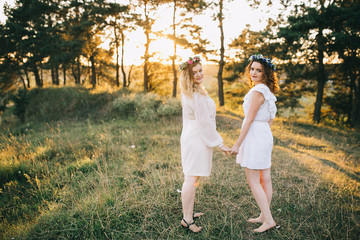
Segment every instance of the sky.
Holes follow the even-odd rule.
[[[253,9],[246,0],[237,0],[229,2],[225,1],[224,10],[224,24],[225,46],[231,43],[231,41],[241,34],[241,33],[249,23],[251,30],[258,31],[264,29],[267,24],[267,19],[276,17],[280,12],[280,6],[275,4],[278,1],[273,1],[274,5],[271,7],[266,6],[266,1],[260,1],[262,2],[258,9]],[[140,28],[128,34],[128,39],[126,43],[125,58],[128,63],[124,64],[141,64],[142,60],[141,57],[144,53],[144,49],[143,45],[145,41],[145,37],[142,29]],[[203,29],[202,38],[208,39],[211,44],[210,48],[215,49],[220,49],[220,35],[218,26],[218,22],[212,20],[210,9],[203,14],[193,17],[193,22],[204,28]],[[159,38],[152,42],[150,46],[152,52],[157,52],[154,58],[155,61],[169,61],[168,56],[172,55],[173,49],[173,43],[169,40],[165,38]],[[172,10],[164,6],[158,9],[158,18],[154,26],[154,30],[167,30],[163,28],[172,22]],[[14,6],[14,0],[0,0],[0,22],[3,23],[6,21],[6,16],[4,15],[3,8],[4,3],[7,2],[10,6]],[[178,48],[178,54],[181,60],[193,55],[191,50]],[[128,1],[118,0],[111,0],[114,2],[122,3]],[[105,40],[104,43],[105,48],[109,41]]]

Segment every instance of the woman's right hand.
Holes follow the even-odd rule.
[[[222,150],[227,156],[231,150],[230,148],[224,145],[220,147],[221,152]]]
[[[230,149],[229,154],[232,155],[237,155],[239,150],[239,147],[235,145]]]

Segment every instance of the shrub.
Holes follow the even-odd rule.
[[[112,103],[112,109],[118,113],[122,116],[126,116],[125,117],[134,115],[136,110],[136,106],[133,97],[124,95],[122,95],[114,100]]]
[[[12,96],[12,99],[15,105],[13,113],[18,117],[21,122],[25,122],[25,115],[28,104],[28,96],[27,91],[23,89],[19,89],[18,93],[17,94]]]
[[[174,98],[170,98],[172,99],[169,99],[163,104],[158,108],[158,115],[160,116],[167,117],[181,114],[181,109],[182,111],[181,105],[179,100]]]
[[[138,94],[134,99],[136,107],[136,113],[138,118],[142,118],[146,120],[153,120],[157,118],[157,110],[162,103],[160,97],[154,94],[148,93],[150,94]]]
[[[170,99],[165,101],[155,94],[149,93],[147,94],[139,93],[135,95],[126,95],[124,94],[115,99],[112,103],[112,109],[116,112],[122,116],[134,116],[137,118],[145,120],[154,120],[159,117],[165,117],[180,114],[181,112],[181,107],[180,102],[176,99]]]

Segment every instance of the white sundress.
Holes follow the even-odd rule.
[[[216,106],[214,101],[209,96],[205,96],[199,93],[194,93],[192,99],[182,94],[181,97],[183,121],[183,127],[180,140],[181,146],[181,160],[184,174],[191,176],[209,176],[211,172],[212,162],[213,148],[222,144],[223,140],[216,130]]]
[[[236,159],[236,163],[239,163],[243,167],[251,169],[258,169],[258,170],[270,168],[271,164],[271,156],[273,145],[273,136],[268,121],[275,118],[277,110],[275,103],[277,100],[275,96],[265,84],[257,84],[245,95],[244,99],[243,108],[245,116],[242,126],[243,126],[246,120],[246,116],[248,112],[250,104],[250,100],[253,92],[256,91],[262,93],[265,99],[265,101],[260,107],[255,118],[250,127],[249,131],[246,136],[242,144],[239,149]]]

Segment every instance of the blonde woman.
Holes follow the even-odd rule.
[[[270,205],[272,198],[272,185],[270,173],[271,159],[271,155],[273,144],[273,136],[270,128],[275,117],[277,110],[275,103],[277,99],[274,95],[278,87],[276,74],[275,72],[276,68],[269,58],[265,58],[262,54],[251,55],[249,64],[245,72],[249,75],[249,80],[252,87],[249,92],[245,95],[244,99],[243,108],[245,116],[242,126],[240,134],[236,142],[232,148],[230,154],[237,154],[236,162],[245,168],[246,177],[254,197],[261,212],[259,217],[247,219],[251,223],[260,223],[263,225],[253,230],[256,232],[264,232],[276,226],[270,210]]]
[[[198,184],[198,180],[200,176],[209,176],[211,172],[213,148],[218,146],[223,152],[231,150],[223,144],[223,140],[216,130],[216,124],[215,120],[216,112],[216,106],[214,101],[210,98],[205,90],[202,86],[203,78],[203,70],[200,61],[200,57],[196,56],[181,64],[179,68],[180,74],[181,95],[183,122],[183,127],[181,135],[181,158],[184,176],[184,181],[181,196],[183,212],[183,218],[181,221],[181,225],[186,228],[195,233],[200,232],[203,228],[195,224],[194,218],[202,216],[204,213],[193,213],[196,188]]]

